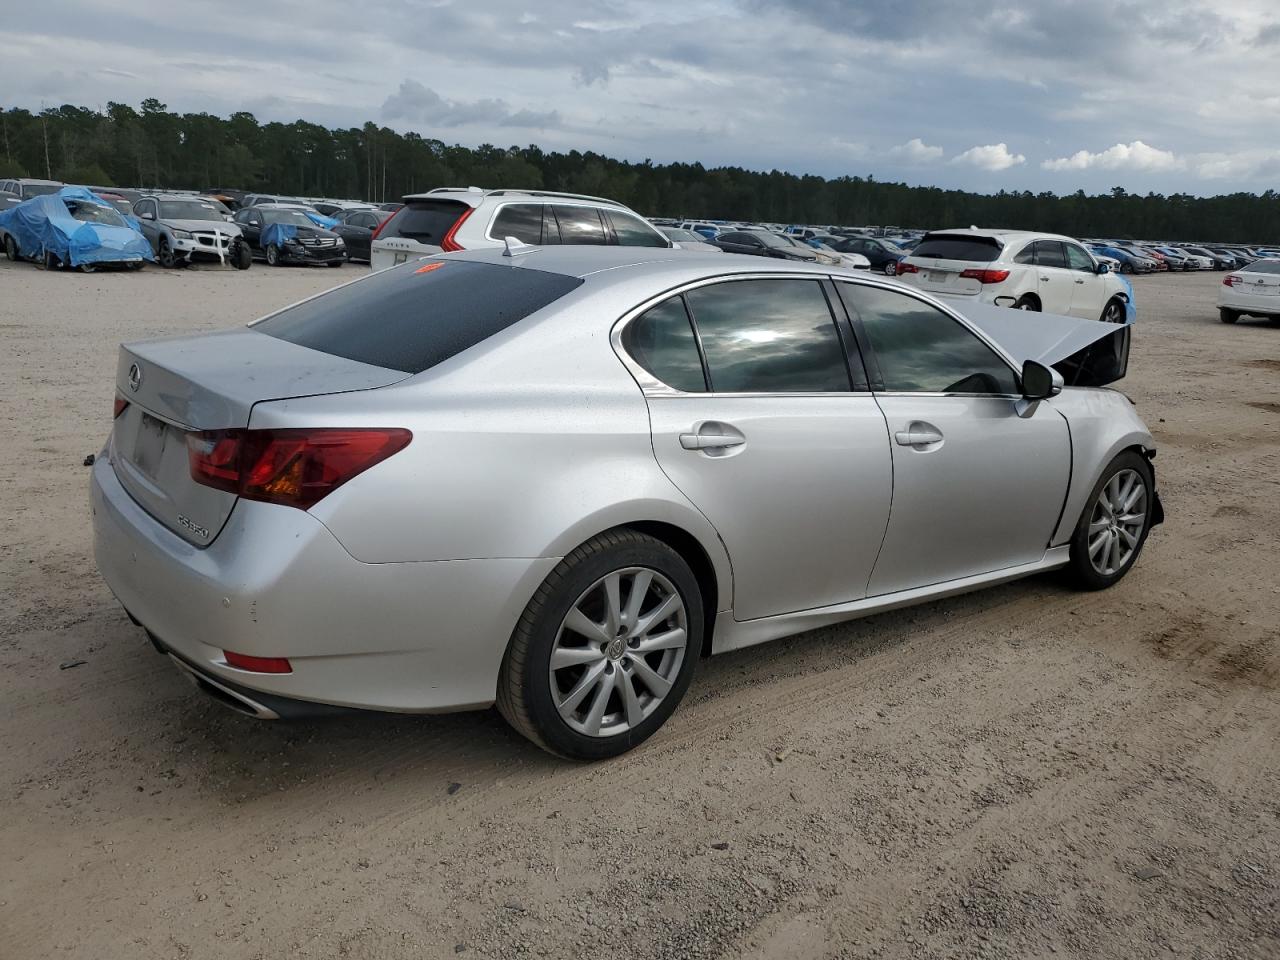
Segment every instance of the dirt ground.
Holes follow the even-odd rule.
[[[495,713],[260,724],[200,698],[127,620],[93,568],[84,455],[98,451],[108,430],[118,341],[231,326],[356,274],[359,268],[66,275],[0,262],[0,958],[142,958],[727,957],[1140,957],[1270,958],[1280,957],[1280,482],[1280,326],[1218,323],[1213,303],[1220,274],[1138,279],[1139,317],[1127,390],[1159,440],[1158,473],[1168,516],[1131,575],[1111,592],[1083,595],[1047,576],[706,660],[683,707],[648,745],[616,761],[580,767],[548,757],[509,731]]]

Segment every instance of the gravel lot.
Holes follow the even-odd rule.
[[[230,326],[358,274],[361,268],[61,274],[0,262],[0,523],[0,958],[36,958],[635,957],[1277,957],[1280,953],[1280,589],[1275,548],[1280,534],[1280,327],[1254,322],[1222,326],[1213,305],[1219,275],[1142,278],[1130,378],[1122,383],[1154,430],[1167,520],[1125,582],[1105,594],[1076,594],[1049,576],[829,629],[703,662],[686,703],[648,745],[614,762],[577,767],[549,758],[509,731],[495,713],[258,724],[199,698],[126,619],[93,568],[84,456],[98,450],[107,432],[118,341]]]

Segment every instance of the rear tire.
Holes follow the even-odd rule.
[[[16,262],[19,258],[19,251],[15,240],[10,234],[6,234],[4,241],[5,256],[11,262]]]
[[[599,535],[568,554],[547,577],[528,604],[512,636],[498,677],[497,708],[516,731],[550,752],[571,759],[589,761],[616,756],[636,746],[657,731],[676,708],[692,680],[703,641],[703,601],[697,582],[686,561],[667,544],[639,532],[625,529]],[[631,592],[640,583],[643,590],[633,604]],[[651,642],[669,642],[645,651]],[[553,667],[553,653],[562,666]]]
[[[1128,450],[1121,453],[1108,464],[1092,491],[1077,523],[1070,545],[1069,574],[1077,587],[1087,590],[1100,590],[1112,586],[1125,576],[1139,557],[1150,529],[1155,501],[1154,474],[1148,461],[1136,451]],[[1115,501],[1122,497],[1136,497],[1122,509]],[[1128,486],[1131,481],[1140,484],[1141,490]]]
[[[1013,309],[1036,312],[1041,312],[1041,305],[1037,298],[1029,294],[1025,294],[1017,300],[1013,306]]]
[[[893,260],[889,260],[884,263],[882,269],[885,276],[895,276],[897,273],[897,262]]]
[[[1222,323],[1227,324],[1234,324],[1238,321],[1240,314],[1236,311],[1224,308],[1219,308],[1219,318]]]

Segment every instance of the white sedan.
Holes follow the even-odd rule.
[[[1227,274],[1219,287],[1218,300],[1219,315],[1222,323],[1233,324],[1243,315],[1280,320],[1280,259],[1264,259],[1253,262],[1243,269]]]

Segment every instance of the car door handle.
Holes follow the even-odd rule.
[[[1040,282],[1049,282],[1051,278],[1047,276],[1040,276],[1039,278]]]
[[[721,455],[745,444],[745,437],[732,425],[716,421],[707,421],[695,425],[692,432],[680,434],[679,439],[681,447],[686,450],[697,451],[706,451],[711,456]]]
[[[1077,284],[1084,284],[1085,280],[1083,278],[1079,278],[1074,281]]]
[[[911,423],[906,431],[899,431],[895,433],[895,440],[899,445],[908,446],[918,449],[942,443],[944,436],[934,425],[923,422],[916,421]]]

